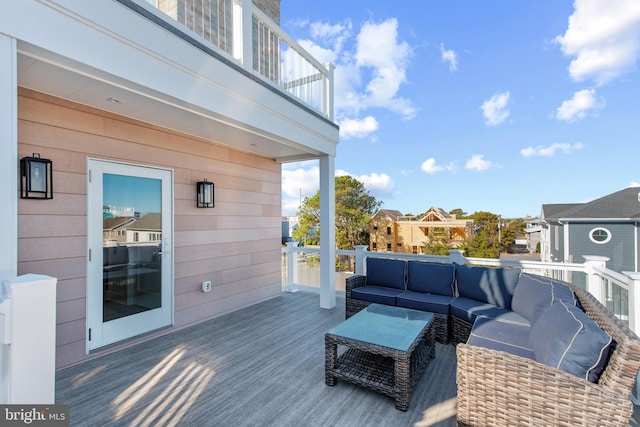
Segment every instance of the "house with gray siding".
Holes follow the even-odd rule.
[[[572,204],[546,204],[542,206],[541,257],[542,261],[555,262],[583,262],[585,254],[608,257],[607,267],[618,272],[626,271],[637,272],[639,262],[638,239],[640,232],[640,187],[630,187],[586,203]]]

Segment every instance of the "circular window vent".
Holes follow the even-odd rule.
[[[591,241],[597,244],[604,244],[610,241],[611,237],[611,232],[605,228],[600,227],[590,230],[589,237]]]

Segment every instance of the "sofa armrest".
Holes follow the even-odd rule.
[[[345,293],[346,299],[351,299],[351,290],[366,285],[366,276],[362,275],[355,275],[345,278]]]
[[[622,396],[609,387],[592,383],[535,361],[503,352],[460,343],[456,348],[457,358],[457,418],[459,425],[486,426],[490,425],[563,426],[588,425],[627,426],[633,411],[633,406],[628,396]]]

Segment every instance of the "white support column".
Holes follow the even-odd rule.
[[[243,64],[247,70],[253,70],[253,14],[252,10],[253,6],[252,0],[234,0],[233,11],[233,56]]]
[[[325,155],[320,158],[319,164],[320,174],[320,307],[328,309],[334,307],[336,303],[335,262],[336,253],[335,230],[335,156]]]
[[[595,267],[606,268],[606,263],[609,259],[608,257],[591,255],[584,255],[587,274],[587,290],[601,303],[606,306],[606,303],[603,299],[603,287],[601,278],[598,274],[594,274],[593,269]]]
[[[0,233],[3,237],[3,242],[0,246],[0,280],[16,276],[17,272],[17,213],[18,189],[17,118],[17,52],[15,39],[0,34],[0,207]]]
[[[365,275],[365,261],[366,251],[368,247],[367,245],[355,245],[355,275]]]

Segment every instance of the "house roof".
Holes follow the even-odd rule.
[[[454,220],[454,217],[448,213],[443,209],[438,207],[431,207],[428,211],[424,213],[420,219],[420,221],[427,221],[427,217],[433,214],[435,214],[441,221],[445,221]]]
[[[640,219],[640,188],[636,187],[630,187],[586,203],[574,204],[548,205],[543,205],[543,218],[548,219]]]
[[[404,217],[404,216],[400,211],[396,210],[385,209],[381,209],[373,216],[375,217],[379,215],[385,215],[391,219],[393,221],[398,221],[400,217]]]
[[[122,227],[128,223],[133,221],[136,219],[129,217],[117,217],[115,218],[103,218],[103,230],[113,230]]]
[[[148,213],[138,219],[133,223],[126,228],[136,230],[161,230],[161,213]]]

